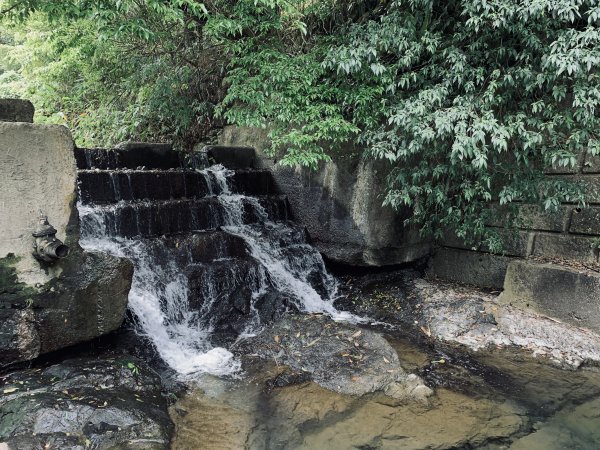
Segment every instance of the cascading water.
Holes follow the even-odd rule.
[[[234,192],[231,182],[236,173],[219,165],[195,172],[204,179],[205,188],[202,198],[190,200],[190,191],[180,200],[165,200],[163,205],[152,201],[125,201],[115,172],[110,174],[111,197],[118,202],[107,205],[93,203],[85,193],[79,197],[89,199],[78,204],[81,221],[81,244],[87,251],[102,251],[130,259],[134,265],[134,276],[129,298],[129,306],[136,319],[139,331],[151,340],[162,358],[176,371],[185,375],[206,372],[218,375],[230,374],[239,370],[240,364],[227,349],[212,343],[214,333],[226,326],[240,336],[247,336],[259,331],[264,313],[260,310],[269,302],[276,304],[282,298],[291,306],[303,312],[327,314],[337,320],[359,321],[357,317],[335,310],[333,300],[337,289],[336,280],[327,273],[321,255],[306,242],[303,230],[284,220],[271,220],[272,210],[279,211],[280,207],[265,207],[259,198]],[[180,232],[167,237],[160,235],[161,227]],[[133,191],[131,176],[127,175],[126,190]],[[234,242],[241,243],[246,255],[240,253]],[[236,315],[244,318],[241,324],[233,323]],[[224,240],[236,240],[227,246]],[[171,179],[178,173],[171,170]],[[205,249],[209,242],[211,251]]]

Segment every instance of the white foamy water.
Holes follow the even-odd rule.
[[[190,309],[188,301],[189,293],[188,281],[178,264],[174,260],[169,264],[160,264],[165,253],[171,253],[174,249],[166,246],[158,240],[127,239],[106,236],[104,237],[86,237],[81,240],[82,247],[89,251],[100,251],[131,260],[134,265],[134,274],[128,300],[128,306],[135,316],[138,332],[151,340],[161,357],[169,366],[182,375],[201,373],[220,375],[232,374],[240,370],[240,364],[227,349],[210,345],[210,335],[213,330],[205,324],[198,312]],[[80,206],[80,215],[94,214],[93,208]],[[183,257],[185,252],[183,248],[178,256]]]
[[[240,363],[226,348],[213,346],[209,341],[214,330],[211,324],[211,308],[219,293],[216,283],[208,269],[202,277],[200,294],[203,298],[202,307],[190,307],[190,285],[184,269],[193,263],[190,251],[161,238],[151,239],[137,238],[129,239],[118,236],[118,228],[108,215],[111,209],[119,208],[120,204],[106,208],[79,204],[79,211],[82,222],[81,246],[88,251],[101,251],[131,260],[134,265],[132,288],[129,294],[129,307],[135,316],[138,332],[149,338],[165,362],[183,376],[204,373],[219,375],[233,374],[240,369]],[[204,175],[212,193],[223,207],[224,231],[244,239],[251,257],[259,263],[259,269],[251,271],[252,296],[249,316],[241,337],[250,336],[261,330],[261,323],[254,303],[272,286],[292,300],[299,310],[308,313],[324,313],[336,320],[360,322],[360,318],[349,313],[338,311],[333,305],[338,283],[327,273],[321,255],[305,242],[299,231],[286,223],[269,222],[267,212],[256,198],[232,193],[227,179],[235,173],[219,165],[200,171]],[[250,205],[260,223],[244,224],[244,204]],[[319,285],[318,291],[313,286],[314,282]],[[144,224],[137,224],[139,230]]]

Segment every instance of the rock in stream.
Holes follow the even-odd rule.
[[[134,357],[125,359],[109,359],[81,358],[68,360],[48,367],[25,370],[6,375],[2,378],[3,394],[0,398],[0,442],[6,443],[11,450],[54,449],[68,450],[101,449],[142,449],[161,450],[169,448],[173,427],[167,411],[167,401],[161,394],[161,383],[157,374],[142,361]]]
[[[240,348],[242,354],[253,354],[278,364],[285,365],[296,371],[307,373],[316,383],[335,392],[352,395],[362,395],[373,392],[380,391],[397,400],[425,400],[432,392],[417,375],[406,373],[401,367],[397,353],[387,341],[378,333],[349,324],[334,321],[323,315],[298,315],[288,314],[280,320],[263,330],[259,335],[244,342]]]

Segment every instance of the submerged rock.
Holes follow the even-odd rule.
[[[336,392],[353,395],[362,395],[372,392],[381,391],[397,400],[424,400],[433,393],[416,375],[407,373],[402,369],[397,353],[381,335],[375,332],[344,323],[335,322],[325,316],[317,315],[293,315],[289,314],[266,329],[257,336],[241,344],[241,353],[254,354],[297,371],[307,372],[317,384]]]
[[[81,358],[66,361],[46,368],[21,371],[6,375],[3,380],[3,394],[0,398],[0,442],[6,442],[11,450],[30,450],[36,448],[45,448],[66,450],[101,449],[168,449],[173,427],[168,415],[166,399],[161,395],[160,378],[144,362],[135,358],[100,360],[92,358]]]

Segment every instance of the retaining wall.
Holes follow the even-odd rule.
[[[532,205],[524,205],[519,209],[524,225],[515,236],[501,230],[506,236],[505,251],[503,255],[490,254],[484,247],[480,246],[474,250],[454,236],[448,234],[432,259],[431,266],[431,274],[444,278],[489,287],[502,288],[506,270],[510,261],[520,258],[527,258],[572,260],[584,263],[599,263],[600,227],[600,157],[588,155],[582,155],[575,169],[555,169],[547,175],[555,178],[568,179],[587,184],[590,204],[587,208],[581,209],[575,204],[563,203],[555,214],[547,213]],[[498,226],[492,222],[490,226]]]

